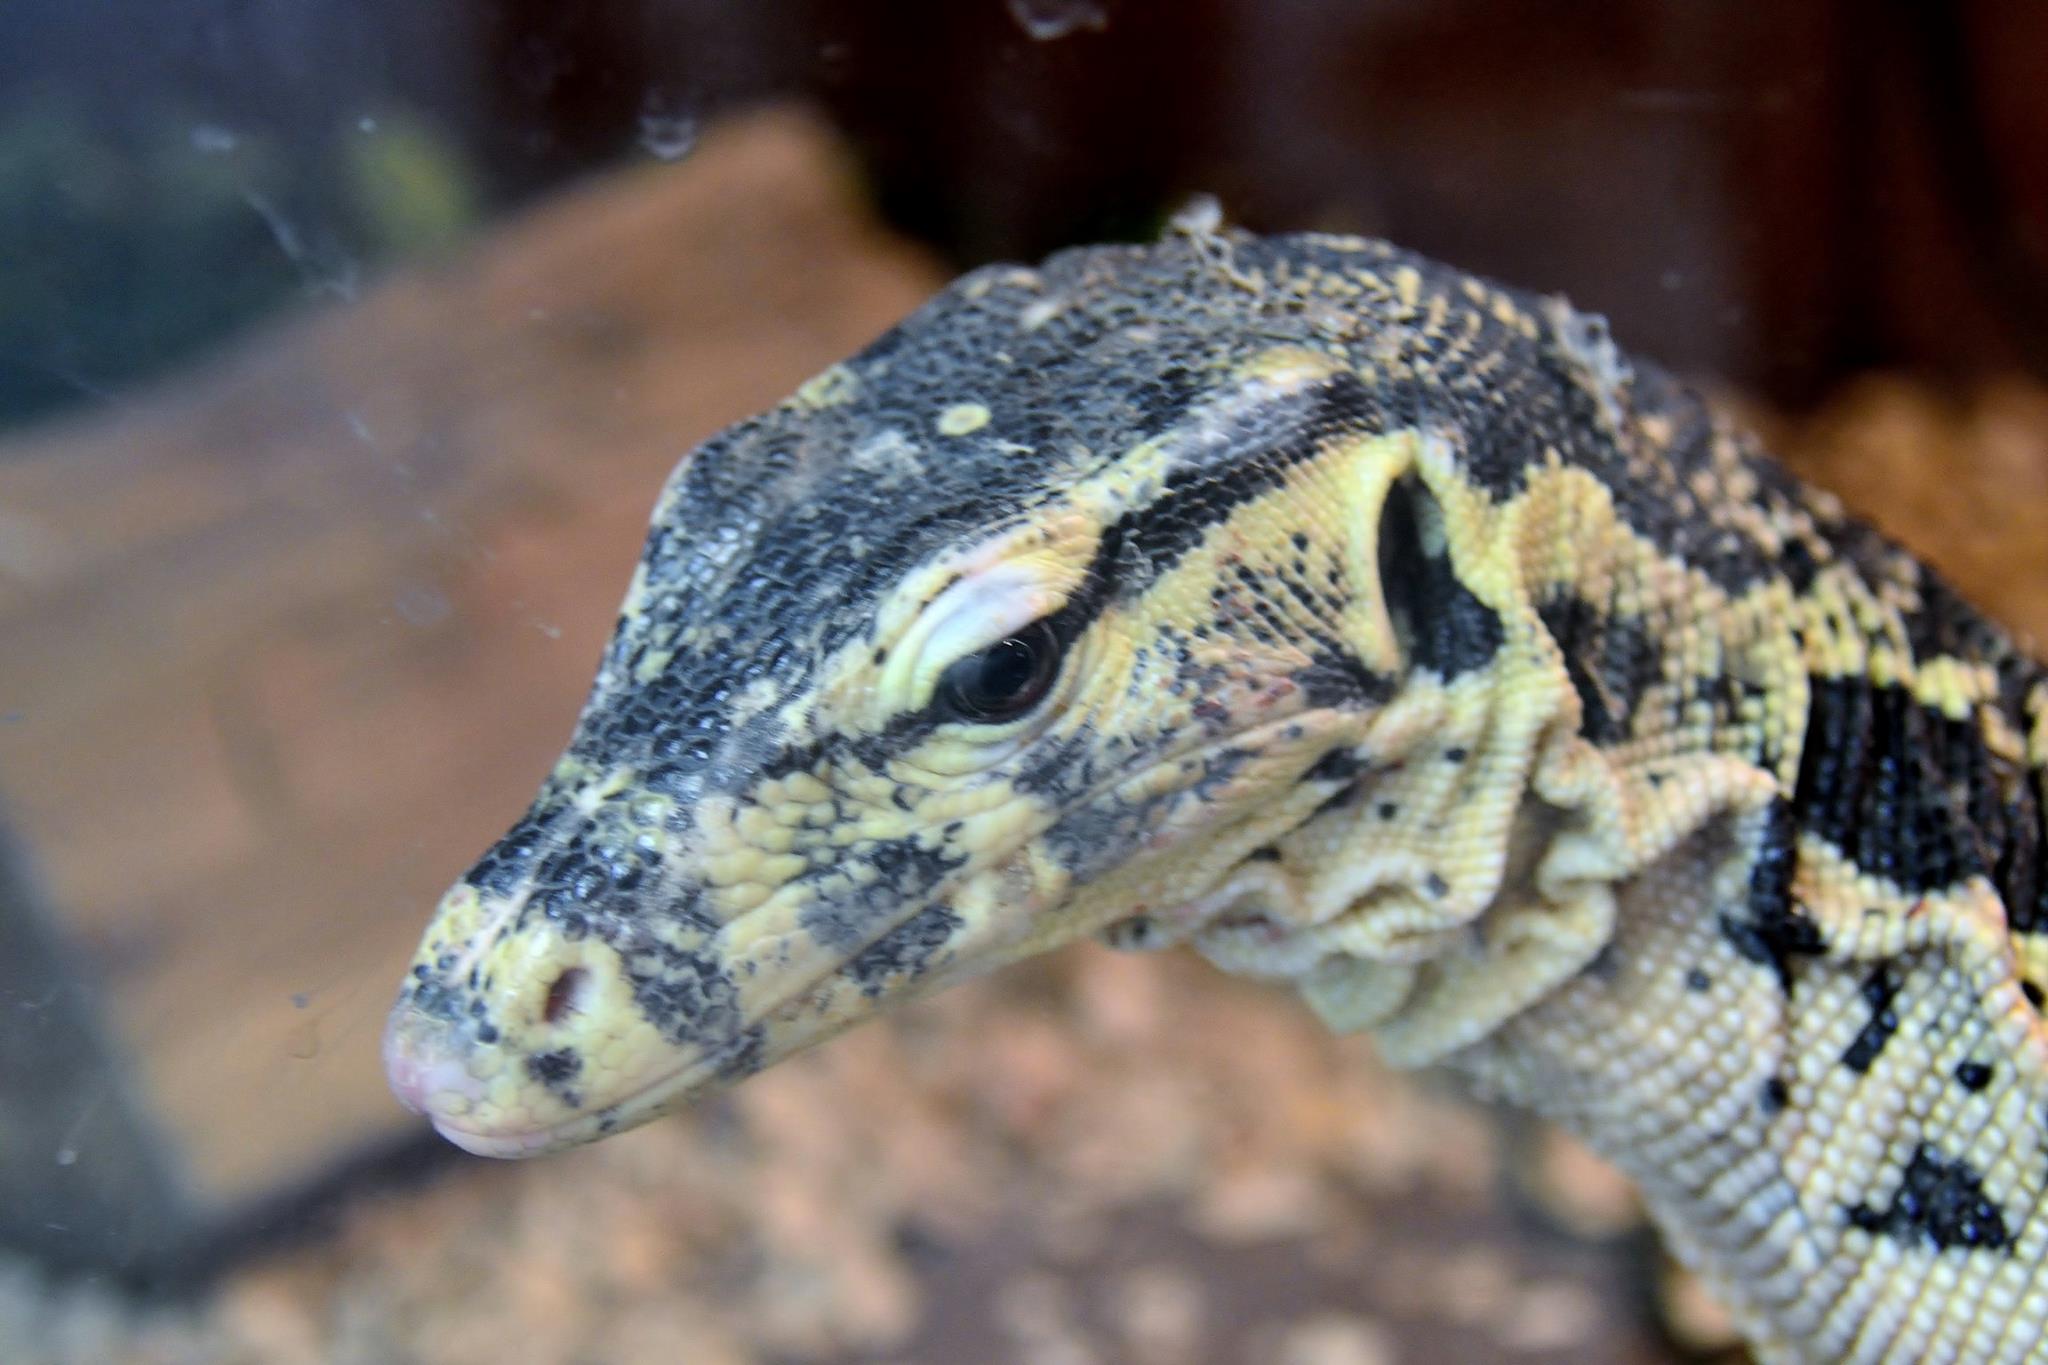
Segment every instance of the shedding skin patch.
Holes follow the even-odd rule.
[[[1147,949],[1190,943],[1223,967],[1287,983],[1336,1028],[1370,1029],[1393,1062],[1447,1066],[1481,1091],[1549,1113],[1635,1175],[1677,1254],[1719,1290],[1765,1360],[2029,1360],[2048,1310],[2048,942],[2048,676],[1912,558],[1793,480],[1671,376],[1618,350],[1599,320],[1371,241],[1310,235],[1262,240],[1195,223],[1153,248],[1097,248],[971,274],[870,347],[693,452],[666,484],[576,736],[527,813],[444,898],[411,966],[386,1039],[394,1088],[456,1142],[489,1155],[530,1155],[629,1128],[921,993],[1089,934]],[[961,706],[960,677],[1034,682],[1025,706]]]

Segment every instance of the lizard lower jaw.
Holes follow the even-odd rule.
[[[444,1140],[473,1155],[497,1159],[520,1159],[552,1152],[596,1136],[595,1130],[584,1136],[565,1133],[561,1128],[541,1130],[529,1133],[479,1133],[459,1128],[444,1117],[429,1115],[434,1129]]]
[[[484,1128],[465,1125],[473,1122],[460,1087],[448,1087],[424,1096],[406,1090],[400,1081],[407,1064],[386,1055],[393,1088],[406,1105],[427,1118],[441,1137],[470,1154],[497,1159],[519,1159],[557,1152],[641,1125],[697,1097],[707,1089],[716,1069],[702,1058],[655,1080],[635,1092],[589,1111],[530,1126],[500,1123]]]

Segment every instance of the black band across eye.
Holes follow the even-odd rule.
[[[1046,696],[1057,676],[1061,657],[1061,643],[1048,623],[1040,621],[950,665],[940,679],[937,694],[940,704],[959,718],[984,724],[1005,721],[1024,714]]]

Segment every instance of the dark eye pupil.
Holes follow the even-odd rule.
[[[1001,721],[1021,715],[1045,696],[1057,672],[1060,645],[1049,626],[1042,622],[952,664],[942,677],[939,690],[942,701],[959,716],[975,721]]]

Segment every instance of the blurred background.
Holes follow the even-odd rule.
[[[662,476],[689,446],[865,342],[961,268],[1086,240],[1150,238],[1196,192],[1247,228],[1369,232],[1608,314],[1624,344],[1674,365],[1747,414],[1805,475],[1836,489],[2037,640],[2048,624],[2048,258],[2048,10],[2023,0],[1938,5],[1595,0],[1566,8],[1450,0],[663,0],[565,5],[544,0],[8,0],[0,59],[0,1361],[1132,1362],[1665,1361],[1729,1353],[1713,1306],[1663,1268],[1624,1185],[1569,1141],[1380,1067],[1360,1042],[1327,1038],[1292,1002],[1185,962],[1080,949],[927,1002],[652,1129],[530,1167],[483,1164],[441,1148],[385,1094],[375,1054],[384,1008],[433,899],[524,806],[574,719]]]

